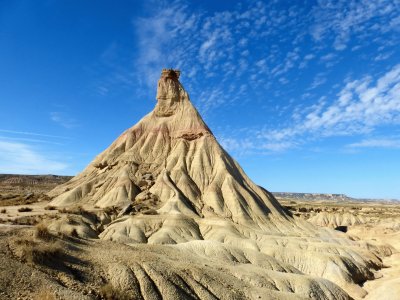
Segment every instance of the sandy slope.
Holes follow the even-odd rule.
[[[400,267],[399,263],[400,237],[400,207],[396,202],[374,201],[358,201],[344,202],[322,201],[303,201],[281,200],[286,207],[302,218],[320,226],[333,227],[341,226],[352,239],[364,245],[379,256],[384,266],[383,268],[374,272],[376,279],[367,281],[363,284],[363,288],[369,293],[364,299],[400,299]],[[379,248],[379,251],[374,250],[373,247]]]

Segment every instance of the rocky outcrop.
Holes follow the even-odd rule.
[[[181,100],[181,94],[182,96],[184,91],[179,81],[180,71],[175,70],[163,69],[162,72],[161,77],[158,82],[156,99],[157,98],[158,102],[155,109],[155,113],[158,117],[162,117],[171,116],[175,111],[178,104]]]
[[[330,213],[326,212],[321,212],[307,220],[315,225],[336,228],[340,226],[352,226],[361,224],[365,223],[364,217],[346,212],[332,212]]]

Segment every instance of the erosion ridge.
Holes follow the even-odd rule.
[[[359,285],[374,278],[374,271],[384,266],[377,255],[379,248],[350,239],[343,233],[315,226],[301,219],[296,219],[278,203],[272,194],[252,182],[236,162],[220,145],[191,102],[188,94],[179,81],[180,71],[164,68],[157,86],[157,103],[154,109],[134,126],[127,130],[89,164],[83,172],[48,193],[52,200],[50,205],[62,209],[81,205],[99,215],[65,216],[49,223],[48,227],[52,232],[74,230],[74,234],[82,238],[91,238],[88,250],[91,254],[93,267],[103,271],[107,282],[129,294],[130,298],[147,299],[324,299],[348,299],[366,296],[366,291]],[[119,216],[108,217],[106,210],[119,207]]]

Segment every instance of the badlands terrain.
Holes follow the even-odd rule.
[[[285,198],[284,194],[274,195],[251,181],[237,163],[220,145],[191,102],[189,96],[179,81],[180,71],[167,69],[162,72],[157,88],[157,103],[154,110],[120,136],[79,174],[73,178],[52,176],[39,177],[17,176],[0,177],[0,299],[399,299],[400,292],[399,233],[400,207],[394,202],[357,201],[343,197],[340,201],[327,197],[304,199]]]

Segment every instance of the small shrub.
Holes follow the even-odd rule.
[[[109,215],[118,214],[118,211],[116,207],[114,206],[111,206],[103,208],[103,211]]]
[[[24,262],[31,264],[41,264],[48,265],[53,262],[57,260],[62,254],[62,249],[59,244],[55,242],[51,243],[36,242],[32,239],[19,239],[15,241],[16,248],[16,255]]]
[[[32,208],[28,207],[22,207],[18,209],[18,212],[29,212],[33,210]]]
[[[77,206],[75,207],[70,208],[69,213],[79,215],[85,214],[84,213],[87,211],[81,207],[83,206]]]
[[[43,209],[48,210],[56,210],[56,207],[54,206],[48,205],[50,206],[47,206]]]
[[[70,236],[75,237],[79,237],[78,233],[76,229],[77,228],[73,228],[70,233]]]
[[[101,299],[112,300],[126,300],[130,299],[124,292],[116,289],[109,283],[106,284],[100,288],[100,296],[103,298]]]
[[[66,219],[67,224],[72,225],[76,225],[78,224],[74,218],[73,216],[69,215],[68,216],[67,214]]]
[[[59,212],[62,213],[66,213],[78,215],[83,215],[87,211],[80,206],[76,206],[74,207],[58,209]]]
[[[7,210],[6,209],[2,209],[1,208],[0,213],[6,214],[7,212]]]
[[[38,223],[35,227],[35,237],[39,239],[45,240],[49,240],[53,237],[52,236],[47,227],[44,223]]]
[[[16,219],[12,220],[12,223],[16,225],[36,225],[39,221],[37,217],[35,216],[21,216],[23,217],[14,218]]]

